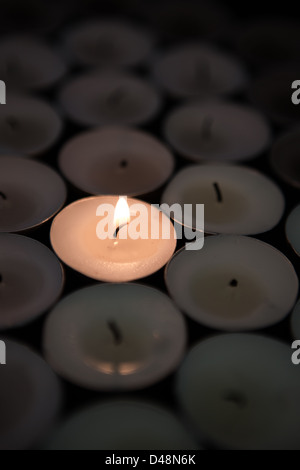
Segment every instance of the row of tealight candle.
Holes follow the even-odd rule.
[[[26,325],[49,310],[43,334],[44,360],[15,341],[6,341],[8,362],[0,395],[6,413],[0,428],[0,448],[32,447],[52,425],[60,407],[61,393],[58,375],[76,385],[96,391],[126,391],[142,389],[158,382],[179,368],[176,378],[176,399],[184,415],[183,423],[166,410],[145,402],[109,401],[76,414],[62,424],[45,446],[51,449],[79,448],[126,449],[198,449],[203,442],[221,448],[298,448],[300,378],[291,364],[289,347],[277,341],[244,332],[265,328],[281,321],[292,311],[298,297],[298,277],[290,261],[275,248],[250,236],[268,232],[278,225],[285,212],[285,197],[275,183],[257,170],[239,164],[260,156],[271,147],[272,132],[267,120],[251,106],[227,101],[224,97],[243,93],[248,87],[249,78],[243,65],[233,56],[215,47],[192,42],[155,54],[155,37],[149,32],[120,21],[92,20],[67,30],[57,51],[31,37],[15,36],[2,41],[0,47],[0,69],[9,89],[7,105],[0,107],[0,329],[5,330]],[[99,240],[96,235],[97,206],[110,202],[116,210],[120,195],[127,195],[128,209],[138,201],[150,212],[150,204],[132,198],[148,195],[164,186],[160,203],[205,204],[206,239],[201,251],[176,250],[176,235],[171,221],[171,239],[141,240]],[[299,188],[300,177],[296,168],[295,143],[300,141],[300,133],[297,129],[276,140],[271,152],[271,166],[285,181]],[[63,133],[62,115],[85,130],[70,138],[59,151],[58,163],[60,172],[74,187],[90,196],[64,207],[67,195],[66,185],[59,173],[45,164],[24,157],[42,156],[53,147]],[[250,99],[276,122],[282,125],[297,120],[297,110],[282,108],[275,98],[277,87],[266,94],[268,77],[263,76],[251,86]],[[162,133],[171,148],[148,132],[132,128],[150,122],[161,112],[164,92],[177,101],[191,97],[194,102],[180,103],[163,119]],[[183,314],[202,325],[236,334],[223,334],[201,341],[186,356],[187,330]],[[92,279],[105,282],[75,292],[59,301],[64,285],[64,269],[58,258],[66,265]],[[54,252],[39,242],[23,235],[55,217],[49,234]],[[286,237],[299,255],[299,207],[286,220]],[[165,283],[169,296],[152,287],[133,282],[151,275],[164,267]],[[50,89],[60,85],[55,108],[44,100],[23,93]],[[147,67],[151,78],[142,78],[127,69],[142,64]],[[77,77],[67,76],[68,66],[98,67],[81,73]],[[251,31],[242,33],[241,52],[246,57],[251,41]],[[282,404],[277,429],[268,426],[279,400]],[[194,163],[174,173],[176,161],[174,153]],[[298,305],[292,316],[293,335],[297,338],[300,314]],[[295,69],[286,69],[279,77],[283,84]],[[160,224],[166,216],[157,210],[156,217]],[[22,401],[11,389],[23,390]]]

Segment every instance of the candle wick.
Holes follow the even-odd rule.
[[[202,122],[201,127],[201,135],[202,139],[206,140],[210,140],[212,137],[212,128],[214,123],[214,119],[211,117],[205,117]]]
[[[235,279],[233,279],[230,283],[229,285],[232,287],[237,287],[238,285],[238,281]]]
[[[122,343],[123,339],[121,332],[118,326],[115,322],[116,321],[108,321],[108,326],[111,331],[114,338],[115,344],[118,345]]]
[[[211,83],[211,70],[209,61],[202,58],[196,62],[195,67],[195,76],[196,80],[202,84],[202,85],[207,86]]]
[[[128,161],[126,160],[122,160],[120,163],[120,167],[125,168],[128,166]]]
[[[7,198],[5,194],[1,191],[0,192],[0,198],[4,199],[2,200],[7,200]]]
[[[14,131],[18,128],[19,124],[18,120],[16,120],[18,119],[12,116],[8,116],[7,119],[7,123],[11,130]]]
[[[113,237],[114,235],[115,240],[117,238],[118,234],[122,228],[126,226],[128,224],[126,223],[123,224],[117,227],[115,231]]]
[[[106,100],[108,105],[110,105],[114,106],[119,105],[123,98],[124,98],[125,94],[124,90],[120,87],[113,91],[108,95]]]
[[[228,393],[224,394],[223,399],[236,405],[241,409],[245,408],[247,405],[247,400],[245,396],[240,392],[236,391],[229,391]]]
[[[218,183],[214,183],[213,185],[216,193],[217,199],[217,200],[219,203],[223,202],[223,197],[220,187]]]

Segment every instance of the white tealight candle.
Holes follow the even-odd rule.
[[[53,253],[46,247],[37,241],[23,236],[10,234],[0,234],[0,302],[1,306],[0,317],[0,329],[5,329],[23,325],[33,320],[50,308],[57,300],[62,292],[64,277],[61,265]]]
[[[196,321],[212,328],[233,331],[253,330],[270,326],[282,320],[291,310],[295,304],[298,292],[298,277],[292,265],[284,255],[273,247],[256,239],[246,237],[221,235],[206,238],[204,248],[199,251],[180,250],[172,259],[166,268],[166,283],[169,291],[178,306],[189,316]]]
[[[247,106],[219,101],[194,104],[187,104],[173,111],[167,118],[164,125],[164,133],[167,140],[181,155],[195,161],[208,160],[235,161],[247,160],[256,157],[268,148],[271,138],[271,134],[269,126],[265,120],[258,112]]]
[[[67,83],[60,92],[60,102],[68,117],[79,125],[87,126],[114,125],[137,125],[142,124],[152,119],[158,113],[161,103],[161,99],[154,87],[148,82],[133,75],[117,72],[91,72],[91,73],[81,76]]]
[[[132,284],[102,284],[81,290],[62,300],[54,309],[47,319],[44,335],[44,348],[47,361],[58,374],[78,385],[95,390],[128,390],[144,388],[155,383],[165,377],[175,369],[183,356],[186,340],[186,332],[183,318],[170,299],[159,291],[145,286]]]
[[[112,205],[116,208],[119,198],[115,196],[104,196],[102,197],[93,197],[80,200],[68,206],[57,215],[52,224],[50,236],[53,249],[64,263],[83,274],[94,279],[111,282],[124,282],[139,279],[153,274],[165,265],[171,257],[176,247],[176,234],[173,225],[165,214],[145,203],[134,199],[128,199],[127,203],[128,217],[125,206],[123,217],[122,213],[117,215],[116,227],[122,227],[123,223],[134,221],[135,217],[131,218],[129,213],[132,205],[141,204],[145,211],[139,216],[140,228],[144,233],[143,238],[133,239],[129,236],[125,239],[118,235],[115,239],[109,238],[99,239],[97,233],[97,225],[106,220],[103,215],[97,216],[99,206],[106,204]],[[168,227],[170,236],[166,238],[162,238],[162,227]],[[158,235],[156,239],[150,237],[154,226],[158,227]]]
[[[140,401],[111,401],[95,405],[79,412],[61,424],[54,435],[46,444],[47,450],[160,450],[194,450],[199,448],[178,419],[168,411],[161,407]]]
[[[0,71],[1,79],[4,80],[8,89],[35,90],[39,90],[49,88],[61,79],[66,71],[66,67],[61,58],[45,44],[29,36],[16,35],[7,37],[2,40],[0,46]]]
[[[91,66],[109,67],[132,66],[137,64],[144,60],[151,52],[153,45],[153,38],[145,31],[123,21],[113,20],[99,20],[95,20],[85,21],[72,29],[67,35],[65,43],[65,47],[67,52],[74,60],[80,64]]]
[[[195,165],[183,169],[172,179],[162,195],[162,202],[171,205],[175,203],[180,205],[189,204],[193,205],[193,217],[189,220],[183,220],[184,225],[196,228],[196,204],[204,204],[205,216],[205,233],[215,233],[249,235],[262,233],[270,230],[278,224],[284,212],[285,202],[282,192],[271,180],[255,170],[242,166],[215,164],[217,165]],[[179,219],[175,222],[182,223]]]
[[[46,165],[30,160],[22,158],[9,156],[0,156],[0,232],[19,232],[34,228],[50,219],[63,205],[66,199],[66,189],[65,184],[62,179],[56,172]]]
[[[300,135],[300,130],[298,126],[287,133],[278,138],[273,145],[270,157],[270,163],[273,169],[279,177],[289,184],[300,189],[300,162],[299,157]]]
[[[192,422],[199,440],[221,449],[250,450],[299,450],[300,423],[299,419],[300,407],[299,397],[300,391],[300,373],[291,361],[291,350],[289,345],[259,335],[229,334],[213,337],[201,342],[192,349],[179,371],[177,379],[177,395],[181,406]]]
[[[291,328],[293,337],[298,341],[300,340],[300,302],[299,300],[295,307],[291,316]]]
[[[45,102],[36,98],[18,95],[8,95],[7,104],[0,107],[0,150],[2,153],[19,153],[34,156],[42,153],[50,148],[56,141],[59,137],[62,130],[62,122],[55,110]]]
[[[125,194],[132,196],[150,193],[162,185],[172,174],[174,167],[174,158],[168,149],[156,139],[147,133],[128,128],[118,127],[106,127],[101,129],[84,133],[70,140],[63,148],[59,157],[59,165],[62,172],[76,187],[90,194]]]
[[[198,43],[192,43],[174,48],[157,59],[154,65],[154,76],[158,83],[172,95],[179,98],[205,98],[228,94],[241,91],[246,84],[247,80],[247,76],[241,64],[231,56],[212,47],[204,46]]]
[[[36,445],[51,429],[54,424],[58,414],[61,402],[61,389],[57,378],[42,358],[33,352],[27,347],[11,340],[5,340],[7,359],[6,365],[0,366],[0,376],[1,380],[0,395],[1,418],[0,423],[0,450],[26,450]]]
[[[294,250],[297,254],[299,257],[300,255],[300,205],[298,205],[291,213],[288,218],[286,224],[286,235],[289,242]]]

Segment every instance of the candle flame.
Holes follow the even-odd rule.
[[[114,224],[116,228],[120,227],[129,223],[130,221],[130,210],[127,201],[127,197],[120,197],[115,209],[114,216]]]

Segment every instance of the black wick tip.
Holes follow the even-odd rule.
[[[115,237],[113,238],[117,238],[118,234],[121,229],[127,225],[126,223],[124,224],[123,224],[117,227],[115,231],[113,236]]]
[[[245,396],[240,392],[236,391],[230,391],[223,396],[224,400],[234,404],[238,406],[238,407],[242,409],[246,407],[247,405],[247,400]]]
[[[7,198],[5,194],[1,191],[0,192],[0,198],[3,198],[1,199],[6,200]]]
[[[220,187],[218,183],[214,183],[213,185],[217,196],[217,201],[219,202],[223,202],[223,198],[222,193]]]
[[[230,282],[230,286],[233,287],[237,287],[238,285],[238,281],[235,279],[234,279]]]
[[[120,163],[120,167],[125,168],[128,166],[128,161],[126,160],[122,160]]]
[[[121,332],[119,328],[115,322],[113,321],[109,321],[108,324],[108,326],[111,331],[113,335],[115,344],[121,344],[123,339],[122,336]]]

